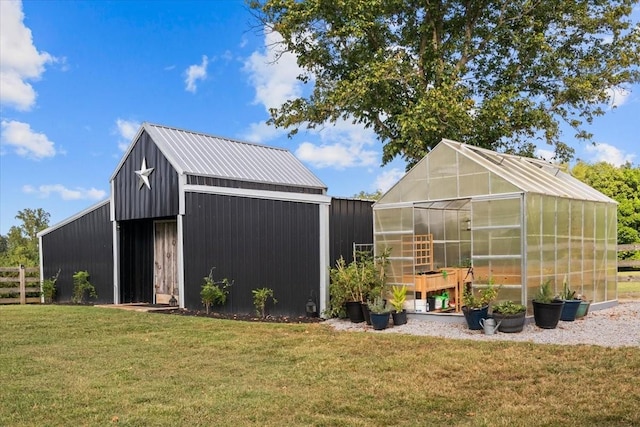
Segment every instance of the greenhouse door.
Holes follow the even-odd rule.
[[[169,304],[172,298],[179,300],[178,290],[177,257],[177,221],[155,221],[154,227],[154,302],[158,304]]]

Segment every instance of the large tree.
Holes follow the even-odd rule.
[[[37,233],[48,227],[50,214],[41,208],[33,209],[28,208],[18,212],[16,216],[22,223],[18,226],[12,226],[9,231],[5,239],[6,245],[6,249],[4,253],[0,253],[0,265],[9,266],[17,266],[21,264],[27,266],[37,266],[39,262],[39,254]]]
[[[586,129],[595,117],[603,114],[620,90],[640,79],[640,28],[628,18],[637,0],[574,0],[550,1],[493,0],[251,0],[250,5],[267,31],[277,31],[283,38],[274,48],[295,54],[304,73],[297,78],[310,85],[309,94],[289,101],[271,111],[270,124],[289,129],[292,135],[301,127],[314,127],[341,119],[352,120],[373,128],[383,144],[383,164],[400,155],[411,165],[421,158],[444,137],[496,150],[532,156],[537,142],[544,141],[554,147],[558,160],[569,160],[574,150],[563,141],[559,126],[563,121],[574,128],[578,138],[590,140],[592,136]]]

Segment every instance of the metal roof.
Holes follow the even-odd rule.
[[[179,174],[206,176],[244,181],[326,189],[326,185],[308,169],[289,151],[285,149],[238,141],[191,131],[183,130],[144,122],[111,179],[113,180],[141,133],[146,131],[163,154]]]

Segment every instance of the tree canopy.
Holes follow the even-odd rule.
[[[499,151],[532,156],[538,142],[544,141],[554,148],[557,160],[566,161],[572,157],[574,150],[563,141],[560,125],[563,121],[575,129],[576,137],[590,141],[592,136],[586,129],[596,116],[601,116],[625,86],[640,80],[640,27],[632,24],[629,17],[636,0],[568,0],[564,1],[460,0],[252,0],[249,4],[264,27],[281,34],[282,40],[275,48],[295,54],[303,73],[297,78],[310,85],[309,94],[288,101],[271,111],[270,124],[288,129],[293,135],[302,127],[314,127],[344,119],[372,127],[383,144],[383,165],[399,155],[412,166],[444,137]]]
[[[9,230],[7,236],[3,236],[4,249],[0,251],[0,265],[7,266],[16,266],[20,265],[31,266],[37,266],[39,263],[39,254],[37,233],[48,227],[49,223],[50,214],[41,208],[35,209],[31,209],[27,208],[18,212],[15,218],[22,221],[21,226],[12,226]]]

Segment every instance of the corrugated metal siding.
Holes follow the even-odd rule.
[[[289,192],[307,194],[322,194],[325,192],[321,189],[302,187],[298,187],[275,184],[271,184],[255,182],[250,182],[211,177],[207,177],[192,175],[187,175],[187,184],[196,185],[232,188],[237,188],[272,191]]]
[[[239,180],[326,189],[325,185],[290,152],[284,149],[253,144],[226,139],[203,134],[145,123],[144,128],[180,173],[209,176]]]
[[[373,243],[373,202],[361,200],[332,198],[329,216],[330,242],[330,257],[331,267],[335,266],[336,261],[342,256],[348,264],[353,260],[353,243]]]
[[[179,210],[179,199],[178,174],[169,162],[155,145],[148,134],[143,132],[122,166],[114,178],[114,195],[116,220],[120,221],[124,220],[176,216]],[[143,158],[146,158],[146,164],[148,168],[155,168],[149,178],[151,186],[150,190],[145,186],[139,189],[139,177],[134,172],[140,169]]]
[[[109,216],[109,204],[106,203],[78,218],[42,236],[43,273],[45,278],[53,277],[60,268],[60,275],[57,282],[57,302],[64,302],[71,301],[73,290],[73,274],[78,271],[86,270],[91,275],[89,279],[96,289],[97,297],[94,301],[100,303],[113,303],[113,251],[112,226]]]
[[[254,311],[251,289],[265,287],[272,288],[279,302],[271,310],[272,314],[304,315],[306,302],[312,292],[316,298],[319,294],[319,205],[198,193],[186,193],[186,214],[183,221],[184,231],[185,305],[190,308],[202,309],[200,291],[204,276],[215,266],[214,276],[217,280],[226,277],[235,281],[225,308],[229,312],[247,313]]]
[[[153,219],[147,220],[136,220],[120,222],[119,240],[120,264],[120,303],[153,302],[154,259],[153,244]]]

